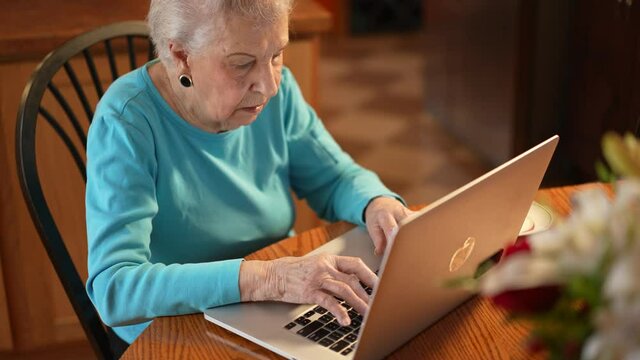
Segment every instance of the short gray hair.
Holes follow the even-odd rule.
[[[163,62],[171,64],[173,63],[168,47],[168,43],[172,41],[181,45],[190,53],[198,53],[205,49],[214,40],[216,27],[227,16],[241,16],[256,20],[260,24],[271,24],[278,20],[281,16],[290,14],[293,4],[293,0],[151,0],[150,8],[147,19],[150,30],[150,35],[156,49],[156,53]]]

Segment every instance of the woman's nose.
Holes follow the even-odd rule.
[[[275,68],[272,64],[267,64],[260,67],[256,81],[253,84],[251,90],[258,92],[262,94],[268,98],[275,96],[278,90],[277,79],[279,75],[278,73],[279,69]]]

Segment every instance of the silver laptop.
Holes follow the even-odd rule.
[[[378,359],[386,356],[469,298],[472,294],[464,290],[447,288],[442,285],[445,280],[466,275],[473,275],[479,264],[516,239],[558,142],[559,136],[555,136],[438,200],[400,223],[400,229],[394,241],[388,245],[382,257],[375,256],[372,242],[364,229],[356,228],[314,250],[311,254],[326,253],[360,257],[373,270],[378,272],[379,280],[374,289],[366,289],[371,295],[368,314],[359,314],[343,303],[353,321],[350,327],[341,327],[329,312],[319,306],[266,302],[236,304],[209,309],[204,314],[206,319],[287,358],[296,359]]]

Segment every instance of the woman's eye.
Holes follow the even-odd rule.
[[[253,62],[247,62],[249,63],[239,64],[235,65],[236,68],[240,70],[246,70],[250,68],[252,66]]]
[[[272,59],[273,60],[278,60],[282,57],[283,53],[281,52],[279,53],[274,55]]]

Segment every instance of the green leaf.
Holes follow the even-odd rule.
[[[463,289],[475,292],[478,291],[479,281],[472,277],[461,277],[449,279],[443,281],[442,286],[445,288],[452,288]]]
[[[611,132],[604,133],[602,140],[602,148],[604,156],[611,168],[616,174],[623,176],[640,177],[640,165],[635,155],[635,147],[633,144],[633,140],[628,136],[624,139],[618,134]]]
[[[612,172],[602,161],[598,160],[595,165],[595,168],[596,174],[599,180],[606,183],[614,182],[616,179],[615,175]]]
[[[474,273],[473,278],[476,279],[480,278],[483,275],[489,270],[497,264],[499,260],[495,260],[491,257],[490,257],[479,264]]]

